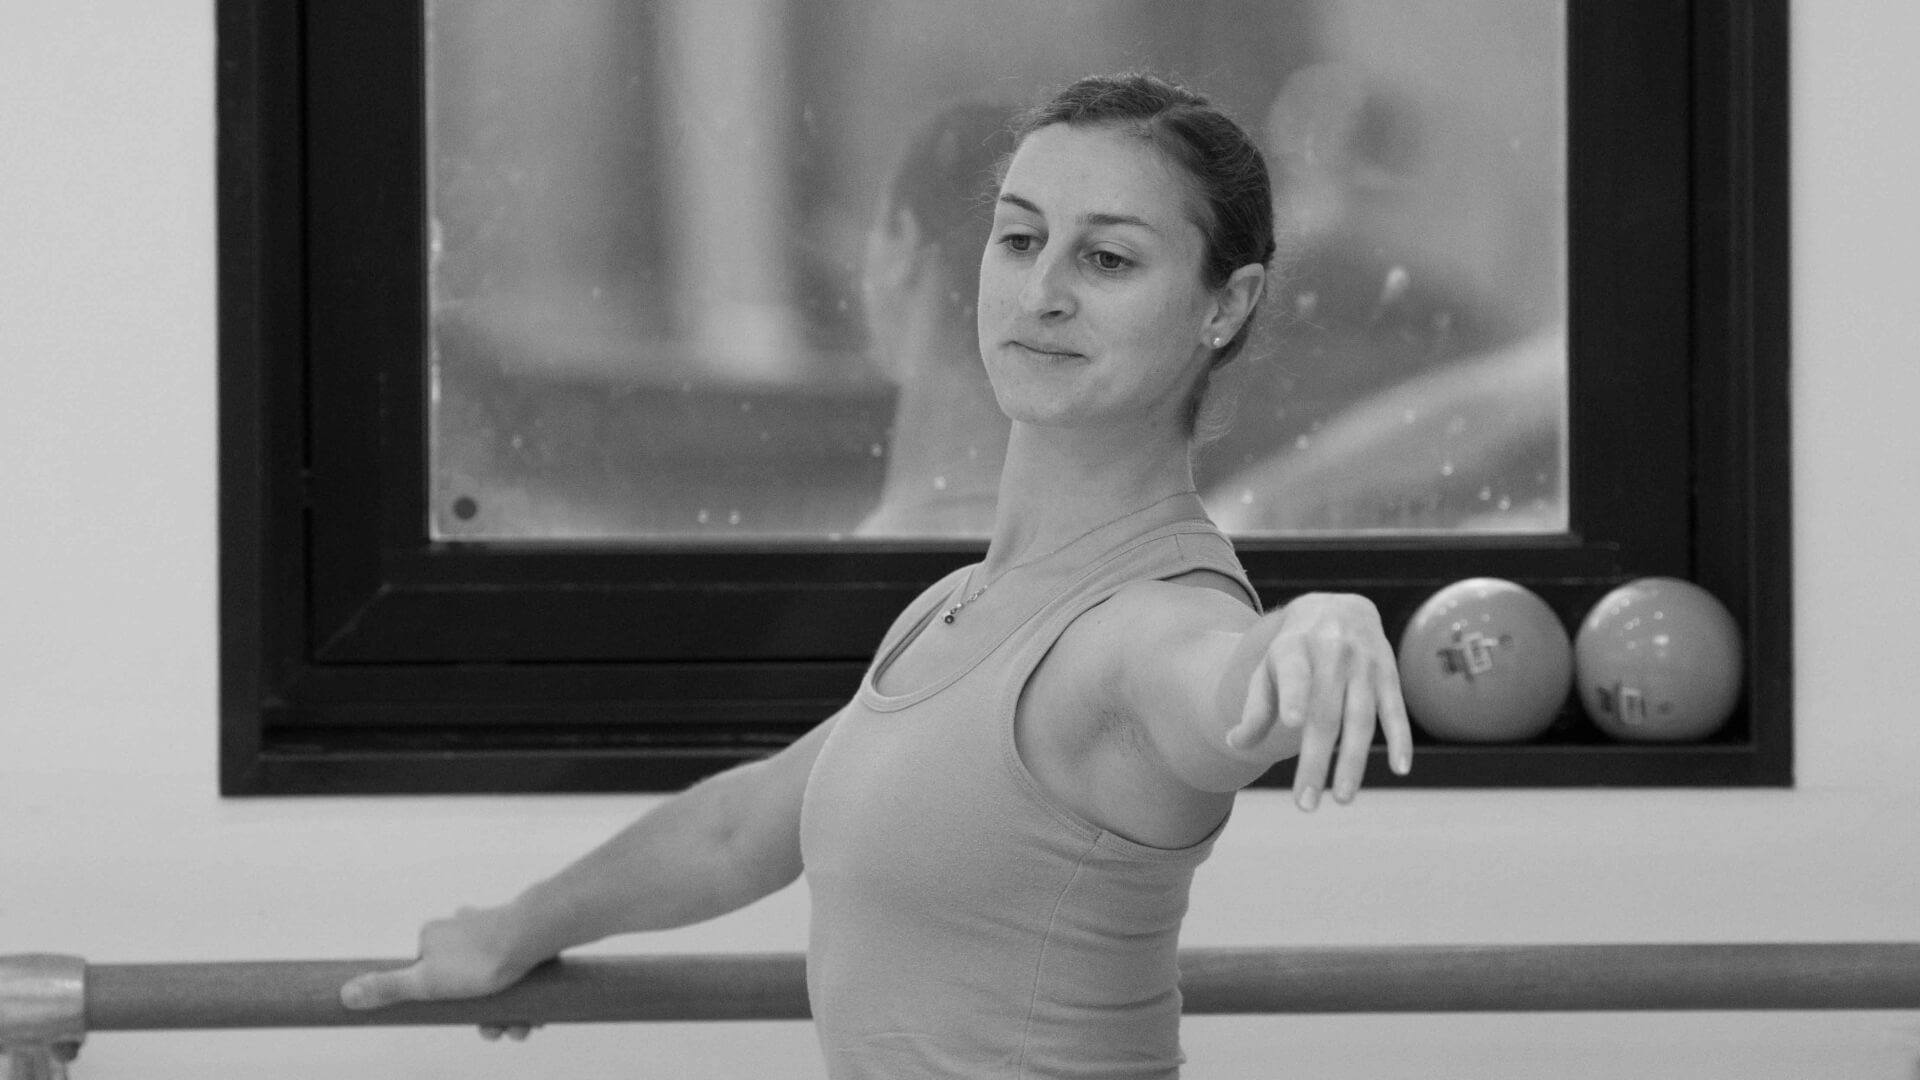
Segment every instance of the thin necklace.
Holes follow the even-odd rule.
[[[953,624],[962,609],[980,598],[992,584],[1014,572],[1047,559],[1100,530],[1131,517],[1144,513],[1183,495],[1198,494],[1193,488],[1173,493],[1145,506],[1129,511],[1096,525],[1039,555],[1022,561],[1002,571],[992,580],[974,590],[947,610],[942,617],[942,623]],[[979,563],[969,573],[963,591],[972,584],[973,572],[978,569]]]

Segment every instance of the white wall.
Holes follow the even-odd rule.
[[[212,15],[206,0],[13,0],[0,7],[0,690],[0,953],[64,950],[100,962],[405,955],[418,917],[466,902],[500,900],[646,807],[639,797],[219,801],[216,795],[215,296]],[[1901,678],[1913,669],[1903,638],[1920,596],[1910,559],[1920,515],[1903,488],[1920,470],[1920,331],[1914,315],[1920,218],[1912,188],[1920,71],[1907,50],[1920,34],[1920,9],[1902,0],[1802,0],[1794,10],[1794,514],[1798,787],[1793,791],[1367,793],[1357,806],[1301,817],[1272,793],[1252,793],[1195,886],[1189,944],[1920,939],[1920,728]],[[1920,1014],[1193,1020],[1187,1026],[1192,1075],[1367,1077],[1911,1078],[1920,1055]],[[805,1024],[554,1028],[523,1045],[491,1046],[460,1030],[96,1035],[82,1057],[80,1077],[714,1076],[818,1076]],[[802,945],[806,897],[797,888],[714,925],[614,948],[793,949]]]

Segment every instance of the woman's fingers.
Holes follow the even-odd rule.
[[[1307,722],[1312,725],[1320,725],[1336,732],[1340,730],[1345,713],[1345,702],[1353,668],[1353,646],[1345,634],[1331,631],[1324,631],[1309,638],[1312,657],[1312,676],[1307,705]]]
[[[540,1025],[527,1023],[504,1023],[500,1024],[479,1024],[479,1034],[489,1041],[496,1041],[504,1035],[514,1041],[524,1041],[532,1031]]]
[[[1413,749],[1411,730],[1391,648],[1370,603],[1332,605],[1317,596],[1315,605],[1301,607],[1300,626],[1284,628],[1271,639],[1264,657],[1251,674],[1242,715],[1226,737],[1232,750],[1251,750],[1273,735],[1275,726],[1299,731],[1293,795],[1302,809],[1313,810],[1329,785],[1337,802],[1351,802],[1363,781],[1376,733],[1384,731],[1390,768],[1400,776],[1410,772]]]
[[[1378,715],[1386,737],[1390,766],[1396,774],[1404,776],[1410,773],[1413,757],[1413,742],[1409,719],[1395,665],[1389,661],[1379,668],[1377,677]]]
[[[1338,727],[1310,722],[1303,727],[1299,753],[1297,757],[1293,791],[1296,804],[1305,812],[1317,809],[1338,734]]]
[[[1352,802],[1364,776],[1375,728],[1376,701],[1372,685],[1366,677],[1350,679],[1346,690],[1341,725],[1340,750],[1334,774],[1333,792],[1335,800],[1344,804]]]
[[[1275,708],[1279,722],[1289,728],[1303,728],[1311,719],[1310,710],[1315,699],[1316,658],[1308,646],[1306,637],[1296,633],[1277,636],[1269,648],[1267,666],[1271,667],[1276,685]]]
[[[355,977],[343,985],[340,992],[342,1006],[354,1010],[374,1009],[405,1001],[426,1000],[430,995],[426,988],[423,964],[417,962],[405,968],[389,971],[368,973]]]
[[[1351,654],[1351,648],[1344,634],[1324,630],[1306,637],[1306,650],[1311,656],[1310,677],[1301,681],[1300,693],[1304,699],[1301,750],[1296,768],[1295,797],[1302,809],[1314,810],[1326,784],[1335,749],[1341,738]]]

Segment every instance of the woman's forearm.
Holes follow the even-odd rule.
[[[688,925],[738,909],[794,880],[798,854],[781,852],[761,838],[779,834],[785,823],[752,820],[753,814],[767,810],[755,794],[758,764],[743,766],[709,778],[663,802],[592,851],[553,876],[528,888],[499,911],[514,967],[529,967],[568,948],[618,934]]]

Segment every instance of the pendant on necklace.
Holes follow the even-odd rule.
[[[986,586],[983,586],[957,603],[947,611],[943,617],[943,623],[952,624],[960,610],[979,598],[986,590]]]

